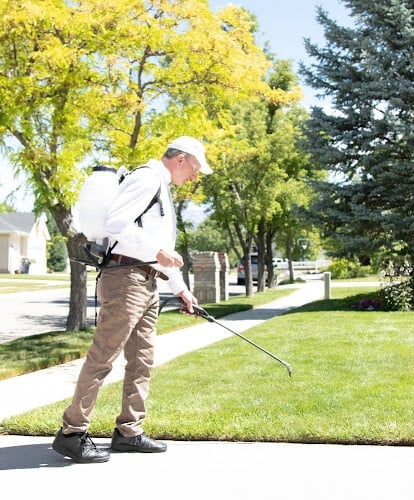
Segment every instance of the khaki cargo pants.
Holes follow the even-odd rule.
[[[121,412],[115,420],[118,429],[126,438],[143,433],[141,426],[146,414],[145,403],[149,390],[150,374],[154,358],[154,341],[159,301],[156,279],[136,266],[107,268],[101,274],[98,284],[98,297],[101,304],[95,334],[79,376],[71,405],[65,410],[63,418],[63,433],[83,432],[88,429],[92,412],[101,386],[112,368],[113,363],[123,349],[126,362],[123,388]]]

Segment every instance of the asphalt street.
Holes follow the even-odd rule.
[[[69,288],[56,288],[56,282],[51,282],[50,288],[42,291],[30,291],[0,294],[0,309],[2,317],[0,324],[0,344],[21,337],[53,331],[65,330],[69,306]],[[88,287],[88,297],[87,310],[88,320],[93,326],[95,315],[95,285],[93,281]],[[161,300],[173,296],[163,280],[158,280],[158,286]],[[238,288],[236,284],[233,292]]]

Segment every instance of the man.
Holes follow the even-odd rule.
[[[108,212],[105,224],[113,250],[107,267],[102,271],[98,286],[98,295],[101,305],[95,334],[79,376],[72,403],[64,412],[62,428],[58,432],[53,443],[53,450],[80,463],[104,462],[109,460],[109,452],[96,447],[88,433],[91,415],[102,383],[112,368],[112,364],[123,349],[126,361],[121,409],[112,438],[112,450],[120,452],[165,452],[167,447],[165,443],[152,439],[143,432],[142,425],[146,415],[145,402],[149,391],[150,373],[154,358],[154,339],[159,303],[156,278],[161,277],[168,280],[172,292],[183,300],[185,308],[191,313],[197,301],[184,283],[179,268],[184,264],[181,256],[175,251],[176,223],[169,184],[181,185],[196,178],[199,171],[205,174],[213,172],[206,161],[203,144],[191,137],[183,136],[170,143],[161,161],[151,159],[146,165],[127,174],[121,183],[117,197]],[[141,263],[156,261],[154,266]]]

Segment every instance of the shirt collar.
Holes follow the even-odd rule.
[[[150,159],[147,163],[147,165],[157,171],[161,178],[167,185],[171,183],[171,174],[170,172],[160,160],[154,159]]]

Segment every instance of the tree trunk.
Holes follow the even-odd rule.
[[[289,279],[292,284],[294,281],[294,274],[292,258],[292,237],[290,233],[290,231],[286,239],[286,254],[288,259],[289,267]]]
[[[243,250],[243,259],[245,271],[245,282],[246,296],[251,298],[254,294],[252,275],[252,271],[250,255],[251,250],[252,246],[253,236],[249,234],[244,241],[241,241]]]
[[[268,288],[275,288],[277,284],[277,277],[276,277],[273,265],[273,259],[272,244],[274,237],[274,233],[275,233],[272,229],[269,223],[266,233],[266,263],[268,275]]]
[[[250,247],[251,249],[250,245],[249,247],[245,249],[244,255],[243,258],[245,278],[245,283],[246,297],[251,297],[254,295],[252,275],[252,271],[250,255]]]
[[[70,331],[86,329],[88,325],[87,322],[87,274],[85,264],[70,260],[70,280],[71,284],[70,293],[69,311],[67,321],[66,330]],[[61,234],[66,238],[66,242],[69,259],[85,259],[85,254],[83,249],[83,245],[86,240],[83,234],[71,235],[70,227],[72,222],[71,210],[59,204],[52,207],[50,210]]]
[[[259,223],[258,227],[258,231],[255,240],[257,245],[258,253],[258,273],[257,292],[264,292],[266,285],[266,275],[265,270],[266,272],[265,261],[265,231],[264,220],[262,219]]]
[[[69,308],[69,312],[67,320],[67,331],[82,330],[88,328],[87,313],[87,273],[85,264],[70,260],[71,278],[70,301]],[[85,240],[84,236],[78,234],[68,239],[67,245],[69,258],[85,259],[85,255],[82,247]]]
[[[183,219],[182,213],[184,208],[184,202],[182,202],[177,204],[176,212],[177,222],[177,229],[181,232],[180,245],[179,250],[184,262],[184,264],[181,270],[182,272],[183,279],[187,287],[190,289],[190,281],[189,276],[191,264],[191,257],[189,251],[189,247],[188,242],[189,238],[186,229],[186,225]]]
[[[245,284],[246,296],[250,297],[254,295],[252,277],[250,254],[253,238],[253,234],[244,232],[241,225],[237,223],[232,223],[232,225],[228,224],[226,225],[232,247],[236,254],[244,265],[245,279]],[[236,236],[243,253],[242,257],[239,254],[239,249],[236,243]]]

